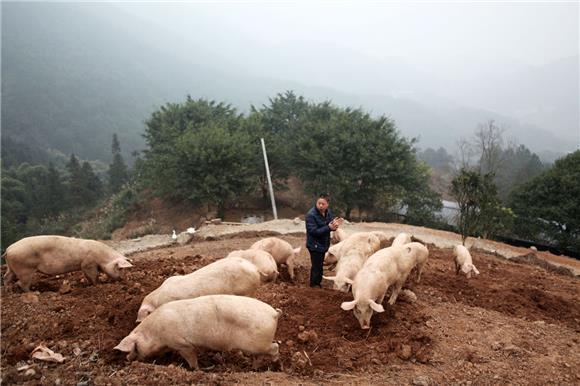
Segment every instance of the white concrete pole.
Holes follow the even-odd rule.
[[[262,147],[267,177],[268,182],[271,201],[274,218],[274,219],[278,219],[276,206],[275,201],[270,173],[266,151],[264,139],[260,137]]]

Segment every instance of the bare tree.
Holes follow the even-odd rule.
[[[455,158],[456,163],[455,168],[457,170],[465,169],[469,169],[471,164],[471,160],[474,156],[472,144],[465,138],[461,137],[456,143],[457,147],[457,154]]]
[[[502,159],[504,143],[503,135],[505,129],[495,124],[495,120],[490,120],[483,124],[479,124],[474,135],[473,144],[474,150],[479,156],[479,170],[481,174],[496,173],[503,163],[503,157]]]

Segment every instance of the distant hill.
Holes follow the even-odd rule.
[[[230,103],[245,112],[251,104],[260,105],[279,92],[291,89],[311,100],[331,100],[337,104],[363,108],[376,114],[386,114],[393,118],[404,136],[420,137],[419,147],[452,147],[459,136],[470,136],[477,124],[491,118],[506,123],[512,134],[533,150],[561,150],[569,144],[545,130],[520,123],[513,118],[481,109],[457,106],[436,97],[413,99],[413,94],[403,97],[391,90],[372,95],[357,95],[332,88],[307,85],[294,81],[260,77],[238,66],[221,55],[134,17],[109,3],[10,3],[2,2],[2,158],[5,167],[24,161],[36,162],[60,153],[60,157],[74,153],[85,159],[109,161],[112,135],[117,132],[125,156],[144,147],[144,122],[153,111],[164,103],[183,101],[188,94],[195,98],[202,97]],[[400,79],[411,79],[403,64],[398,63],[387,70],[401,72]]]

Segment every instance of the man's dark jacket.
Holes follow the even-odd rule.
[[[307,249],[311,251],[321,252],[324,253],[329,249],[330,243],[330,233],[331,231],[328,225],[332,220],[333,216],[331,211],[327,208],[326,215],[324,218],[314,206],[308,212],[305,218],[307,235]]]

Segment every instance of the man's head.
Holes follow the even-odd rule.
[[[319,211],[324,213],[328,209],[329,203],[329,199],[328,195],[324,194],[321,194],[318,198],[316,202],[316,207]]]

